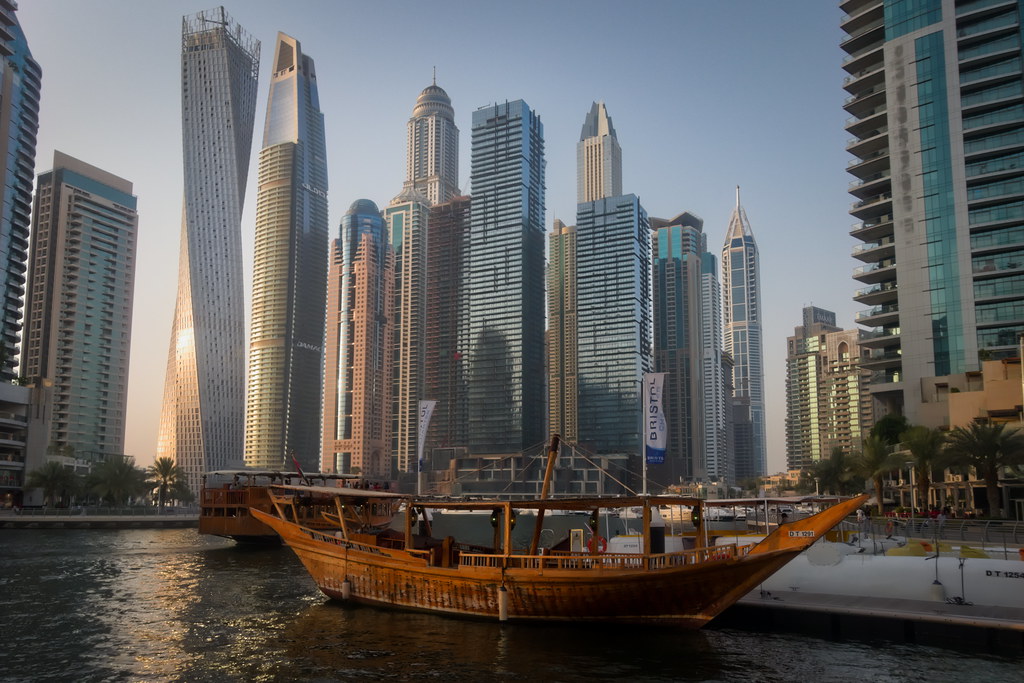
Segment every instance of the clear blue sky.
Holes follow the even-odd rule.
[[[417,97],[437,66],[437,81],[451,96],[461,134],[460,177],[463,191],[469,192],[470,113],[491,102],[522,98],[540,114],[546,130],[547,224],[554,218],[575,223],[575,144],[592,100],[605,100],[623,149],[623,191],[637,193],[651,216],[671,217],[686,209],[703,217],[711,251],[719,255],[738,184],[760,250],[763,297],[769,471],[784,469],[784,343],[800,320],[801,307],[812,304],[838,312],[840,326],[851,327],[854,310],[849,205],[847,184],[839,19],[843,16],[834,0],[693,0],[610,2],[602,0],[413,1],[236,0],[225,7],[263,45],[258,104],[243,231],[247,280],[251,272],[256,156],[260,148],[269,69],[277,30],[293,35],[316,63],[327,136],[332,234],[350,203],[365,196],[383,206],[400,191],[404,178],[406,122]],[[140,221],[126,451],[144,465],[153,460],[176,287],[182,188],[180,113],[180,17],[212,6],[174,0],[22,0],[18,15],[43,76],[36,173],[51,169],[54,148],[132,181],[139,200]]]

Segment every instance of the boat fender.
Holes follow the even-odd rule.
[[[588,542],[588,548],[591,553],[599,553],[604,554],[607,550],[607,541],[604,537],[595,534],[591,536]]]
[[[350,581],[346,578],[342,583],[341,587],[342,595],[342,599],[346,600],[350,599],[351,595],[351,585]]]
[[[508,608],[509,596],[506,587],[503,585],[499,587],[498,596],[499,621],[502,622],[508,621]]]
[[[894,524],[891,519],[886,522],[885,528],[885,532],[887,537],[891,537],[894,531]]]

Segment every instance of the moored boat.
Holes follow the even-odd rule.
[[[614,620],[666,622],[699,628],[760,583],[865,502],[867,495],[840,502],[816,515],[782,525],[757,544],[718,546],[708,543],[707,531],[695,531],[690,549],[666,551],[657,528],[651,525],[652,509],[660,505],[703,506],[702,500],[686,497],[589,498],[459,502],[426,500],[378,491],[313,487],[315,494],[332,497],[334,528],[313,528],[301,522],[299,500],[310,488],[284,485],[269,488],[274,514],[252,509],[253,517],[275,530],[300,559],[322,592],[334,599],[504,620]],[[554,511],[588,513],[598,529],[601,514],[628,508],[640,508],[643,522],[640,552],[607,552],[607,542],[594,532],[584,545],[565,550],[539,547],[544,514]],[[430,536],[425,509],[490,511],[494,542],[488,546],[465,544],[450,536],[441,539]],[[517,510],[535,512],[533,536],[527,547],[513,547],[512,532]],[[368,521],[375,515],[405,506],[399,529]]]
[[[317,473],[307,476],[301,473],[250,469],[209,471],[203,475],[203,486],[200,497],[199,533],[226,537],[241,543],[280,543],[280,538],[275,531],[250,515],[250,508],[269,512],[273,510],[268,487],[283,484],[327,487],[343,485],[347,479],[357,479],[355,475]],[[323,526],[322,510],[333,511],[333,503],[330,496],[316,495],[310,493],[299,508],[299,517],[312,527]]]

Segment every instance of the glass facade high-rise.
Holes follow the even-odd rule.
[[[15,14],[16,4],[5,2],[0,4],[0,170],[2,174],[2,194],[0,198],[0,326],[0,382],[11,382],[18,376],[17,361],[19,334],[22,328],[22,298],[25,291],[36,138],[38,127],[42,71],[32,56],[26,39]]]
[[[579,441],[589,450],[599,453],[640,452],[641,390],[643,374],[652,371],[651,232],[647,215],[635,194],[584,202],[577,206],[576,247],[577,361]]]
[[[701,218],[690,212],[684,212],[671,219],[651,218],[654,244],[653,262],[654,336],[655,371],[668,373],[663,396],[666,408],[669,438],[665,465],[648,466],[650,475],[662,485],[725,479],[730,478],[726,405],[726,386],[720,337],[721,333],[719,291],[714,258],[707,250],[707,239]]]
[[[733,385],[735,399],[748,406],[751,429],[751,448],[748,456],[746,451],[736,454],[734,469],[737,481],[763,475],[767,472],[764,403],[762,332],[758,249],[746,214],[740,203],[739,188],[737,188],[736,207],[732,213],[722,253],[722,268],[724,343],[725,350],[733,359]]]
[[[466,195],[431,207],[428,220],[426,279],[428,286],[426,295],[425,372],[424,397],[437,401],[427,434],[425,450],[434,447],[451,447],[467,443],[467,414],[464,367],[459,331],[466,302],[464,292],[466,255],[472,205],[472,199]]]
[[[302,52],[298,40],[279,32],[274,57],[263,142],[259,163],[252,307],[245,431],[245,465],[275,468],[290,464],[293,455],[306,470],[317,470],[321,462],[321,395],[329,244],[327,170],[323,115],[320,111],[314,61]]]
[[[468,446],[473,454],[520,452],[545,440],[544,396],[545,260],[544,213],[544,143],[541,119],[522,99],[479,108],[472,115],[472,170],[473,207],[468,245],[468,268],[464,280],[466,292],[464,359],[467,363]]]
[[[803,323],[787,341],[786,378],[786,425],[787,465],[790,470],[808,468],[829,457],[833,448],[840,448],[847,454],[858,450],[871,425],[871,400],[867,388],[867,373],[860,368],[859,331],[843,330],[836,325],[836,318],[833,312],[814,307],[805,307],[803,313]]]
[[[32,238],[26,306],[25,335],[22,344],[22,371],[37,387],[52,381],[53,403],[50,418],[48,452],[93,461],[124,453],[129,361],[138,222],[135,198],[131,182],[56,151],[51,171],[39,175],[33,211]]]
[[[245,378],[245,305],[241,237],[241,220],[249,166],[256,102],[260,45],[220,8],[183,17],[182,26],[182,127],[184,194],[180,245],[178,290],[170,341],[156,456],[172,458],[185,474],[190,489],[198,494],[203,472],[240,464],[244,440]]]
[[[342,220],[339,239],[334,241],[328,283],[327,326],[324,383],[323,455],[322,468],[328,472],[357,472],[367,478],[388,479],[392,477],[391,431],[394,339],[393,310],[394,255],[389,245],[385,220],[373,201],[361,199],[352,204]]]
[[[844,0],[842,20],[846,99],[849,163],[854,201],[850,213],[856,219],[851,234],[862,242],[852,253],[865,264],[852,273],[859,286],[853,298],[866,307],[856,317],[865,328],[863,367],[871,371],[871,392],[876,413],[903,413],[912,424],[922,420],[922,379],[979,370],[981,359],[1019,355],[1018,338],[1024,330],[1024,89],[1021,18],[1024,2],[976,0]]]
[[[454,111],[448,94],[434,82],[422,91],[418,98],[407,127],[407,170],[403,191],[416,191],[425,197],[430,204],[446,202],[459,195],[458,175],[459,132],[454,122]]]

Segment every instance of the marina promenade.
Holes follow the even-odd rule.
[[[157,508],[83,508],[81,509],[58,509],[24,510],[17,512],[9,510],[0,511],[0,529],[58,529],[63,528],[74,529],[167,528],[198,527],[199,510],[179,510],[172,508],[166,508],[158,513]]]

